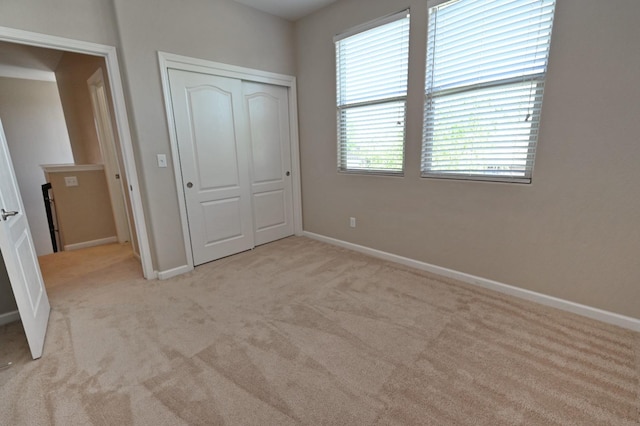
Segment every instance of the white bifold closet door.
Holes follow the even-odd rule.
[[[187,214],[194,264],[198,265],[249,249],[293,234],[293,206],[292,199],[288,93],[287,88],[200,73],[170,69],[169,74],[171,96]]]

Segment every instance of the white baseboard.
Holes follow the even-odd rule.
[[[16,310],[11,312],[0,314],[0,326],[14,322],[20,320],[20,316],[18,311]]]
[[[118,242],[117,237],[115,236],[110,237],[89,241],[78,243],[66,245],[64,246],[64,250],[67,251],[77,250],[92,247],[101,245],[114,243]]]
[[[573,302],[536,292],[465,273],[441,267],[405,257],[336,239],[318,234],[304,231],[304,236],[327,243],[363,253],[374,257],[412,267],[417,269],[422,270],[509,295],[566,311],[587,317],[635,331],[640,331],[640,319],[626,316]]]
[[[157,271],[157,275],[158,279],[163,280],[169,279],[176,276],[192,271],[194,268],[188,265],[183,265],[181,266],[164,271]]]

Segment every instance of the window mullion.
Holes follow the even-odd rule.
[[[525,77],[516,77],[505,79],[492,81],[469,85],[455,87],[444,89],[435,89],[427,93],[427,96],[436,97],[462,93],[476,90],[509,85],[515,83],[526,81],[537,81],[544,82],[545,73],[539,73],[534,75],[528,75]]]

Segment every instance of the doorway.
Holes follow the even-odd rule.
[[[111,96],[113,103],[113,129],[120,141],[120,146],[116,153],[122,157],[123,171],[129,179],[126,194],[126,198],[131,206],[133,235],[137,236],[139,252],[143,275],[148,279],[156,277],[152,265],[140,192],[134,160],[130,134],[116,52],[114,47],[95,44],[0,27],[0,42],[5,42],[42,48],[58,50],[65,52],[103,58],[106,76],[111,82],[110,90],[102,93]],[[7,221],[3,215],[4,227],[0,230],[4,265],[8,273],[19,313],[25,332],[33,358],[41,356],[47,325],[48,314],[46,293],[42,280],[24,208],[21,202],[7,202],[16,210],[7,212]],[[8,174],[3,181],[16,183],[13,165],[2,169]],[[18,224],[27,231],[10,233],[11,229],[18,229]],[[20,199],[19,189],[14,198]],[[35,260],[27,265],[25,259]],[[8,189],[4,188],[3,193],[9,193]],[[83,84],[88,91],[86,80]],[[41,277],[34,281],[32,277]],[[42,301],[34,304],[34,300]],[[18,189],[17,183],[13,188]],[[8,164],[12,164],[9,157]],[[38,321],[31,321],[32,317]],[[32,297],[37,294],[37,298]]]
[[[105,67],[105,76],[110,80],[110,94],[113,104],[113,129],[120,142],[120,146],[116,153],[122,158],[122,168],[128,179],[125,198],[130,206],[132,219],[131,228],[132,237],[136,238],[144,277],[148,279],[156,278],[156,274],[153,268],[147,231],[143,210],[142,201],[134,157],[130,131],[118,61],[115,47],[46,35],[4,27],[0,27],[0,41],[29,46],[100,57],[104,59]]]
[[[131,242],[134,252],[138,251],[129,231],[129,217],[124,199],[126,194],[120,182],[127,181],[126,173],[121,172],[116,154],[118,143],[112,131],[112,102],[108,92],[109,82],[103,75],[105,60],[101,57],[9,43],[0,42],[0,118],[3,122],[12,159],[38,257],[59,250],[72,250],[114,242]],[[40,66],[41,76],[30,74],[35,66]]]

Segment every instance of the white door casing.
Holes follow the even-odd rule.
[[[289,236],[294,234],[292,191],[289,109],[287,88],[262,83],[242,82],[245,112],[247,118],[251,155],[252,178],[251,183],[255,244],[260,245]]]
[[[205,74],[174,70],[169,70],[172,103],[181,164],[182,180],[185,196],[193,257],[195,265],[254,248],[249,171],[249,154],[247,144],[242,142],[247,138],[246,131],[247,125],[242,103],[242,86],[239,80]]]
[[[122,184],[121,171],[116,152],[116,143],[111,121],[111,116],[102,69],[100,67],[87,81],[91,99],[95,125],[107,182],[117,235],[119,244],[130,241],[130,227],[126,205],[124,198],[126,193]]]
[[[16,178],[3,128],[0,121],[0,205],[2,215],[0,219],[0,247],[28,342],[32,356],[35,360],[41,357],[43,350],[50,310],[50,306],[32,238]]]

